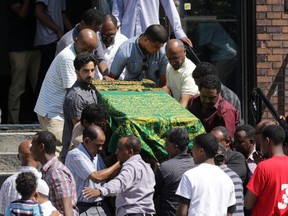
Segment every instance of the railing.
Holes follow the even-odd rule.
[[[263,109],[262,105],[263,103],[272,115],[273,117],[283,129],[287,132],[288,130],[288,128],[285,122],[280,116],[268,99],[266,96],[259,87],[253,89],[251,101],[251,107],[250,107],[255,120],[257,125],[261,120],[262,118]]]

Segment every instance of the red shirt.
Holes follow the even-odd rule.
[[[198,118],[202,123],[207,133],[211,132],[212,129],[217,126],[223,126],[227,128],[232,138],[233,136],[234,138],[234,133],[239,122],[239,117],[238,113],[234,107],[227,101],[224,99],[219,95],[218,101],[215,104],[211,109],[204,113],[202,113],[202,106],[200,98],[200,94],[193,96],[188,102],[188,107],[187,105],[188,110]]]
[[[253,211],[253,216],[257,216],[288,215],[288,156],[274,156],[271,158],[263,161],[259,163],[247,186],[250,191],[257,196],[257,199],[252,211]]]

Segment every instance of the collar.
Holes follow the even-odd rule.
[[[222,101],[222,95],[221,97],[220,93],[217,101],[213,107],[217,109],[219,106],[221,99]]]
[[[139,51],[143,58],[144,57],[148,57],[150,55],[148,54],[144,54],[141,48],[140,43],[140,39],[143,35],[142,33],[136,40],[136,45]]]
[[[247,159],[246,158],[247,163],[249,161],[253,161],[254,163],[253,153],[256,152],[255,146],[254,144],[254,149]]]
[[[48,161],[43,165],[42,169],[44,172],[48,172],[47,171],[51,166],[53,164],[57,162],[58,162],[58,160],[57,156],[54,156],[53,158]]]
[[[84,143],[81,143],[76,147],[82,152],[92,161],[94,160],[94,157],[89,154],[89,153],[83,144]]]
[[[123,165],[129,162],[133,161],[137,161],[142,160],[142,156],[141,158],[140,154],[136,154],[136,155],[131,156],[128,160],[123,163]]]
[[[180,74],[184,73],[186,69],[187,61],[186,62],[187,58],[186,56],[185,59],[183,63],[179,69],[177,70],[174,69],[170,63],[168,64],[171,66],[172,70],[176,72],[176,73],[180,73]]]
[[[190,154],[186,153],[180,153],[176,154],[172,157],[169,159],[176,159],[185,158],[189,158],[192,156]]]
[[[86,84],[88,83],[81,82],[77,80],[75,83],[76,85],[74,86],[78,86],[82,89],[87,90],[92,90],[93,89],[94,90],[93,86],[94,88],[94,85],[92,84]]]
[[[72,31],[73,42],[74,41],[75,41],[79,34],[78,27],[79,27],[79,23],[77,24],[76,25]]]

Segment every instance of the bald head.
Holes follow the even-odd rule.
[[[184,53],[185,49],[184,45],[182,41],[178,39],[172,39],[168,41],[166,45],[166,53],[167,51],[170,52],[174,52],[178,50],[182,50]]]
[[[93,51],[96,47],[98,42],[96,33],[93,30],[89,29],[83,29],[79,34],[75,41],[75,47],[77,54],[84,52],[87,52],[92,53]]]
[[[166,45],[166,55],[171,66],[176,70],[177,70],[181,67],[185,60],[186,53],[184,45],[182,41],[178,39],[171,39],[173,40],[169,40]]]
[[[90,126],[84,129],[83,134],[83,141],[85,138],[89,138],[90,140],[94,140],[101,136],[104,136],[105,138],[105,135],[103,131],[99,126],[92,124]]]
[[[18,157],[21,163],[21,166],[31,166],[36,167],[37,163],[33,160],[30,149],[32,145],[30,140],[23,140],[20,144],[18,148]]]
[[[271,125],[275,125],[275,122],[273,121],[268,120],[264,120],[260,122],[256,125],[255,130],[256,135],[257,133],[261,133],[266,126]]]
[[[260,122],[256,125],[255,129],[255,133],[254,137],[256,144],[256,148],[259,152],[260,150],[260,136],[265,127],[271,125],[275,125],[275,122],[273,121],[268,120],[264,120]]]

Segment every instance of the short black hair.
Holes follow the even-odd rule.
[[[163,43],[163,44],[167,42],[168,40],[168,34],[167,32],[163,26],[159,24],[153,24],[155,25],[150,25],[146,30],[143,35],[144,36],[146,36],[149,40],[150,41],[154,43],[155,42]]]
[[[86,120],[88,124],[92,124],[93,123],[97,125],[97,121],[99,123],[105,121],[107,121],[109,117],[107,112],[105,108],[102,106],[98,104],[94,104],[94,103],[86,106],[82,111],[80,120],[82,125],[84,126],[84,120]]]
[[[35,175],[31,172],[21,172],[23,173],[19,173],[16,179],[16,189],[21,196],[25,198],[32,196],[35,192],[37,187],[37,179]]]
[[[98,136],[98,131],[99,130],[95,129],[95,125],[92,124],[86,128],[84,128],[83,133],[83,139],[87,137],[91,140],[96,140]]]
[[[192,76],[195,80],[196,79],[202,78],[208,75],[214,75],[218,77],[218,70],[213,64],[206,62],[202,62],[198,64],[194,70],[192,74]]]
[[[92,61],[94,64],[95,67],[97,62],[96,59],[93,54],[87,52],[83,52],[83,53],[78,54],[74,60],[74,66],[75,70],[79,71],[82,67]]]
[[[116,26],[117,26],[117,22],[118,24],[117,19],[114,15],[110,14],[105,14],[104,19],[102,24],[106,22],[106,21],[110,21]]]
[[[129,135],[131,136],[127,136],[127,139],[125,143],[125,147],[128,149],[133,149],[133,150],[135,154],[139,154],[141,150],[141,143],[139,139],[135,136],[133,135]]]
[[[196,145],[199,147],[204,149],[205,153],[208,158],[214,158],[217,153],[219,144],[216,138],[216,137],[209,133],[204,133],[199,135],[194,138],[194,145]]]
[[[281,126],[277,125],[269,125],[264,128],[261,134],[262,137],[264,138],[268,138],[272,141],[275,146],[279,145],[283,145],[286,137],[286,134],[284,130]]]
[[[199,86],[199,88],[200,92],[203,87],[207,89],[216,89],[218,94],[221,90],[221,82],[219,78],[217,76],[213,75],[208,75],[204,77],[203,78]]]
[[[217,126],[213,128],[212,131],[220,131],[222,133],[223,137],[223,138],[227,140],[227,139],[231,138],[230,135],[230,134],[227,128],[223,126]]]
[[[99,10],[95,8],[90,8],[92,9],[89,9],[82,14],[81,20],[85,22],[84,23],[88,26],[90,26],[94,23],[92,22],[96,22],[97,25],[101,25],[103,22],[103,13]]]
[[[189,142],[189,135],[186,129],[184,128],[173,128],[168,132],[167,137],[168,141],[174,144],[175,145],[177,145],[180,150],[183,151],[186,149],[187,149]]]
[[[239,133],[237,132],[244,131],[246,133],[246,137],[249,139],[254,139],[255,132],[255,128],[252,126],[248,124],[245,124],[238,126],[236,129],[234,134]]]
[[[54,134],[48,131],[40,131],[36,133],[36,137],[37,135],[38,137],[36,141],[38,146],[39,145],[42,143],[44,144],[46,153],[49,154],[55,154],[56,148],[57,140]]]

